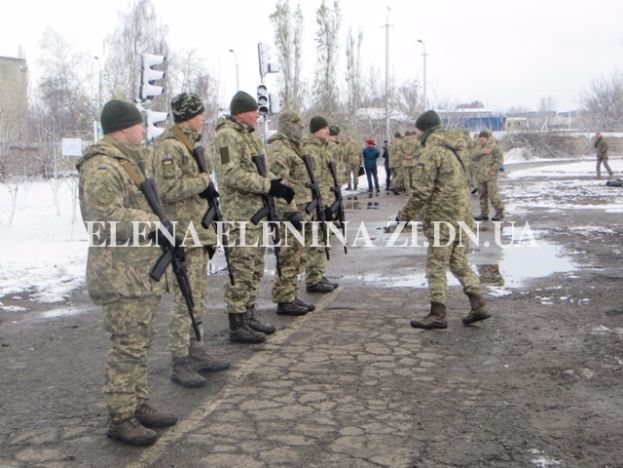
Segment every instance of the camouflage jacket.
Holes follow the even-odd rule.
[[[609,149],[608,141],[602,136],[597,142],[595,146],[596,150],[596,154],[597,158],[602,159],[606,159],[610,158],[608,153]]]
[[[202,227],[201,222],[208,208],[208,201],[198,196],[202,191],[206,189],[210,181],[208,175],[200,172],[196,158],[172,129],[169,129],[154,141],[154,155],[152,164],[154,176],[164,207],[165,214],[170,221],[177,221],[176,229],[177,235],[182,239],[187,232],[191,222],[203,246],[216,246],[216,234],[213,227],[206,229]],[[188,138],[190,143],[194,145],[200,138],[200,134],[177,126]],[[194,246],[193,242],[187,241],[185,245]]]
[[[472,163],[472,148],[473,142],[469,134],[469,131],[463,128],[453,128],[445,131],[445,140],[450,142],[456,153],[459,156],[468,175],[470,174]]]
[[[262,148],[253,135],[255,129],[245,124],[234,120],[229,117],[218,119],[215,137],[213,143],[213,151],[222,211],[224,220],[234,222],[249,221],[254,214],[263,207],[263,196],[267,195],[271,187],[270,180],[275,177],[270,172],[270,168],[267,163],[268,178],[259,175],[252,157],[261,154]],[[247,228],[251,229],[255,226],[251,223],[247,223]],[[262,224],[258,224],[257,229],[261,228]]]
[[[347,166],[363,166],[363,161],[362,150],[360,146],[352,139],[348,139],[348,141],[344,144],[343,149],[343,155],[344,161]]]
[[[446,222],[454,227],[458,236],[459,221],[464,222],[469,228],[473,225],[470,199],[467,181],[467,174],[453,151],[457,149],[442,129],[430,133],[419,155],[414,175],[415,183],[407,201],[398,215],[401,221],[409,221],[415,219],[421,210],[421,218],[424,224],[424,233],[429,239],[433,237],[434,221],[444,221],[439,226],[439,241],[444,242],[450,238],[450,232]]]
[[[282,179],[282,183],[292,187],[295,192],[295,199],[288,205],[284,199],[276,199],[279,216],[284,220],[286,215],[299,210],[304,220],[310,220],[304,209],[307,204],[312,201],[310,189],[306,185],[310,180],[304,163],[302,150],[298,144],[282,133],[275,133],[268,141],[269,145],[267,150],[268,164],[271,171],[276,176]]]
[[[402,161],[400,155],[400,146],[403,140],[403,138],[394,137],[389,143],[388,146],[389,168],[397,168],[402,166]]]
[[[80,207],[84,223],[96,222],[93,226],[94,235],[89,246],[86,277],[86,285],[89,295],[96,304],[105,304],[115,302],[121,299],[129,299],[164,294],[166,281],[156,282],[150,279],[149,272],[161,254],[161,249],[156,246],[149,248],[134,246],[134,226],[132,222],[149,222],[150,226],[146,228],[145,224],[137,225],[139,230],[149,232],[155,228],[154,222],[159,218],[154,214],[139,187],[120,164],[120,160],[127,160],[138,174],[144,176],[148,160],[144,150],[137,146],[126,145],[106,135],[101,141],[85,149],[83,157],[76,164],[80,175],[79,186]],[[129,243],[127,247],[97,247],[103,244],[111,245],[111,222],[117,222],[114,242],[117,246]],[[99,237],[94,236],[99,231]]]
[[[476,164],[476,179],[477,183],[484,183],[497,177],[500,168],[504,163],[504,157],[501,150],[497,144],[489,139],[485,145],[477,144],[473,152],[472,157],[473,162]],[[489,174],[493,171],[494,175]]]
[[[334,195],[331,189],[333,181],[328,165],[331,159],[326,141],[312,135],[303,138],[301,145],[303,150],[303,154],[311,154],[314,165],[314,174],[319,184],[323,206],[328,206],[334,202]]]
[[[411,135],[402,139],[398,148],[398,153],[403,167],[416,167],[419,154],[421,149],[421,145],[418,139],[415,135]]]

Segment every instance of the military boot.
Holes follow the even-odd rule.
[[[315,310],[315,305],[312,303],[307,303],[303,301],[297,297],[297,298],[294,299],[294,303],[300,306],[304,307],[309,311],[311,311]]]
[[[486,303],[480,294],[466,293],[470,301],[471,310],[467,316],[462,319],[462,323],[465,325],[469,325],[476,322],[488,319],[492,316],[488,311]]]
[[[346,186],[348,187],[345,189],[350,191],[351,189],[351,185],[350,184]]]
[[[495,214],[491,219],[493,221],[499,221],[503,219],[504,218],[504,214],[503,210],[497,210]]]
[[[256,305],[254,304],[247,307],[246,311],[247,315],[246,322],[249,328],[258,332],[268,335],[272,334],[276,331],[276,327],[272,324],[260,322],[255,316]]]
[[[339,287],[339,283],[329,281],[328,278],[324,277],[321,280],[322,283],[331,285],[333,289],[337,289]]]
[[[260,343],[266,341],[266,336],[263,332],[258,332],[250,328],[246,321],[248,312],[243,313],[228,313],[230,329],[229,337],[231,342],[250,343]]]
[[[307,308],[296,304],[294,301],[286,303],[278,303],[278,306],[276,312],[279,316],[280,315],[301,316],[307,314],[308,310]]]
[[[106,434],[109,438],[116,440],[129,445],[138,446],[145,446],[154,444],[158,438],[158,434],[154,431],[145,427],[144,427],[134,416],[120,421],[114,421],[109,424]]]
[[[334,287],[327,283],[324,283],[322,280],[317,283],[312,285],[307,285],[306,288],[307,293],[308,292],[319,293],[328,293],[334,290]]]
[[[411,326],[415,328],[430,329],[443,329],[447,328],[446,313],[446,305],[436,302],[431,302],[431,306],[429,314],[423,318],[419,320],[413,320],[410,322]]]
[[[196,372],[190,362],[190,358],[187,356],[182,358],[174,357],[172,359],[172,369],[171,380],[185,387],[192,388],[198,388],[206,385],[206,379]]]
[[[488,221],[489,219],[488,215],[480,214],[482,215],[476,216],[475,215],[474,220],[479,221]]]
[[[200,346],[201,347],[190,347],[189,352],[189,363],[194,370],[198,372],[210,372],[221,371],[229,368],[231,364],[227,361],[218,359],[208,355],[204,347]]]
[[[137,420],[143,425],[147,427],[162,428],[171,427],[177,423],[178,419],[173,413],[159,411],[145,402],[136,408],[134,415]]]
[[[352,189],[356,191],[357,189],[357,183],[354,184],[354,189]]]

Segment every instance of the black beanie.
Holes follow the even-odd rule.
[[[330,133],[331,136],[336,136],[340,134],[340,129],[338,126],[334,125],[333,125],[329,127]]]
[[[489,131],[487,130],[482,130],[479,134],[479,138],[482,137],[489,138],[491,136]]]
[[[313,134],[317,132],[319,130],[329,126],[328,122],[324,117],[318,116],[314,116],[310,121],[310,133]]]
[[[438,114],[433,110],[427,110],[420,115],[417,119],[415,125],[418,130],[425,131],[437,126],[441,125],[441,120]]]
[[[181,93],[174,97],[171,102],[171,108],[175,123],[183,122],[190,120],[198,115],[203,114],[205,110],[205,108],[199,96],[193,93]]]
[[[243,91],[238,91],[234,96],[231,101],[230,106],[230,112],[231,116],[241,114],[247,112],[258,110],[258,105],[256,101],[252,96],[247,93]]]
[[[100,120],[104,135],[128,128],[140,123],[144,123],[143,116],[136,106],[126,101],[114,99],[107,102],[103,107]]]

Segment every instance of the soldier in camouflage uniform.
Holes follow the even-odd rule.
[[[400,192],[405,190],[404,183],[404,177],[402,165],[402,160],[400,156],[400,151],[399,149],[403,139],[401,134],[397,132],[389,143],[387,148],[388,152],[390,175],[390,189],[394,194],[398,195]]]
[[[303,301],[297,297],[300,290],[297,276],[304,271],[307,257],[306,252],[311,245],[312,235],[310,222],[311,218],[305,211],[306,206],[312,201],[310,189],[306,185],[310,180],[306,169],[300,144],[304,127],[302,119],[297,112],[290,110],[284,110],[279,116],[277,133],[270,137],[267,153],[270,168],[272,173],[281,178],[283,183],[292,187],[295,192],[295,200],[289,204],[281,199],[277,201],[277,208],[280,218],[284,221],[289,221],[293,227],[304,235],[304,242],[302,243],[291,235],[287,236],[287,246],[283,241],[279,256],[281,271],[281,276],[275,275],[273,283],[272,300],[278,304],[276,314],[299,316],[315,309],[314,305]],[[283,228],[282,240],[288,233],[287,229]]]
[[[604,138],[601,133],[596,133],[595,138],[594,146],[596,149],[596,156],[597,160],[596,167],[596,172],[597,178],[601,178],[601,172],[600,170],[602,163],[611,178],[613,176],[613,172],[610,167],[608,163],[609,155],[609,145],[607,139]]]
[[[200,223],[208,208],[207,198],[218,195],[208,174],[201,172],[193,152],[201,137],[199,132],[205,123],[205,108],[198,95],[190,93],[181,93],[172,99],[171,108],[175,125],[155,140],[153,166],[154,176],[159,189],[167,218],[177,221],[176,229],[181,238],[191,227],[196,233],[201,245],[187,242],[185,246],[185,262],[196,307],[194,312],[197,323],[202,323],[207,307],[208,285],[207,267],[209,258],[215,253],[217,241],[214,228],[204,229]],[[227,369],[230,363],[208,356],[202,341],[197,341],[192,325],[185,299],[176,283],[174,287],[174,300],[171,308],[168,332],[169,338],[169,350],[172,355],[172,381],[191,388],[205,386],[206,380],[198,371],[217,371]]]
[[[467,174],[452,142],[446,136],[442,128],[439,116],[435,111],[429,110],[420,115],[416,122],[416,132],[422,146],[415,171],[413,188],[409,193],[409,199],[397,216],[397,220],[410,221],[421,212],[423,223],[424,233],[428,241],[426,273],[429,285],[430,311],[423,319],[410,321],[413,327],[427,329],[446,328],[447,272],[448,268],[459,281],[470,301],[471,311],[461,321],[466,325],[489,318],[486,304],[481,294],[479,278],[469,266],[466,256],[468,245],[463,245],[459,233],[459,222],[464,221],[468,227],[472,225],[471,205],[467,185]],[[438,239],[435,235],[434,222],[438,222],[439,230]],[[453,226],[455,234],[453,242],[449,226]]]
[[[496,211],[494,216],[490,219],[494,221],[502,220],[504,217],[504,205],[500,198],[498,191],[498,176],[500,168],[504,163],[504,155],[488,130],[480,131],[478,143],[474,150],[472,158],[476,165],[476,177],[480,206],[481,214],[473,219],[480,221],[485,221],[489,219],[489,200]]]
[[[404,187],[407,193],[408,194],[414,187],[415,180],[417,169],[417,162],[421,145],[417,137],[416,132],[413,132],[403,138],[399,147],[399,153],[402,164]]]
[[[155,337],[155,315],[165,288],[164,283],[154,282],[148,274],[162,252],[159,248],[148,248],[133,245],[133,222],[147,222],[152,226],[159,219],[151,210],[146,199],[128,171],[144,179],[148,156],[140,146],[145,134],[142,115],[135,106],[125,101],[111,100],[103,107],[101,120],[104,138],[86,149],[76,166],[80,174],[79,188],[80,206],[84,222],[106,223],[100,230],[99,238],[90,240],[87,264],[86,283],[87,290],[94,303],[103,306],[105,330],[111,334],[111,347],[106,358],[106,379],[103,391],[109,414],[108,436],[123,443],[140,446],[153,444],[159,438],[156,432],[146,427],[170,427],[178,421],[174,414],[158,411],[149,404],[147,353]],[[110,222],[116,222],[116,237],[112,239]],[[128,243],[126,248],[117,247]]]
[[[344,149],[343,145],[340,141],[340,128],[336,125],[331,125],[329,128],[330,133],[328,141],[331,149],[332,159],[336,166],[336,170],[338,177],[338,186],[341,186],[342,181],[341,178],[345,171],[344,154]]]
[[[328,223],[333,217],[330,207],[335,197],[331,189],[333,181],[328,164],[331,160],[331,149],[328,144],[329,130],[329,125],[325,118],[316,115],[310,121],[310,134],[302,141],[303,154],[311,154],[314,165],[314,173],[320,188],[322,203],[325,210],[325,219]],[[319,247],[311,247],[307,249],[306,278],[306,292],[329,293],[340,285],[335,282],[330,282],[325,275],[325,255],[324,244]],[[323,237],[319,234],[319,244],[323,244]]]
[[[259,292],[259,285],[264,273],[264,258],[266,247],[262,245],[262,224],[255,225],[249,221],[264,205],[263,200],[266,195],[283,198],[289,203],[294,199],[294,192],[292,188],[284,184],[278,178],[272,179],[259,175],[252,156],[262,154],[262,146],[254,136],[255,128],[259,115],[257,101],[246,92],[240,91],[234,95],[230,104],[231,115],[221,119],[217,123],[215,138],[213,144],[213,150],[223,216],[226,221],[236,223],[233,227],[227,224],[230,261],[235,284],[226,281],[224,295],[230,327],[230,342],[257,343],[265,341],[267,335],[275,332],[275,326],[261,323],[255,316],[255,302]],[[245,245],[241,245],[241,223],[245,223]]]
[[[343,146],[343,155],[345,167],[345,180],[347,184],[347,190],[357,190],[359,175],[359,170],[363,164],[363,155],[360,146],[350,137]],[[352,179],[352,185],[350,184]]]

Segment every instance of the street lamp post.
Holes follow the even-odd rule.
[[[237,91],[240,90],[239,79],[239,67],[238,60],[236,52],[232,49],[229,49],[229,52],[233,53],[235,57],[236,63],[236,85]]]
[[[420,39],[418,39],[417,42],[421,43],[423,48],[423,55],[422,53],[423,59],[423,98],[424,110],[428,109],[427,108],[427,83],[426,60],[427,55],[426,51],[426,48],[424,42]]]
[[[94,59],[98,61],[99,71],[98,95],[98,109],[101,115],[102,107],[102,65],[99,57],[94,55]]]

